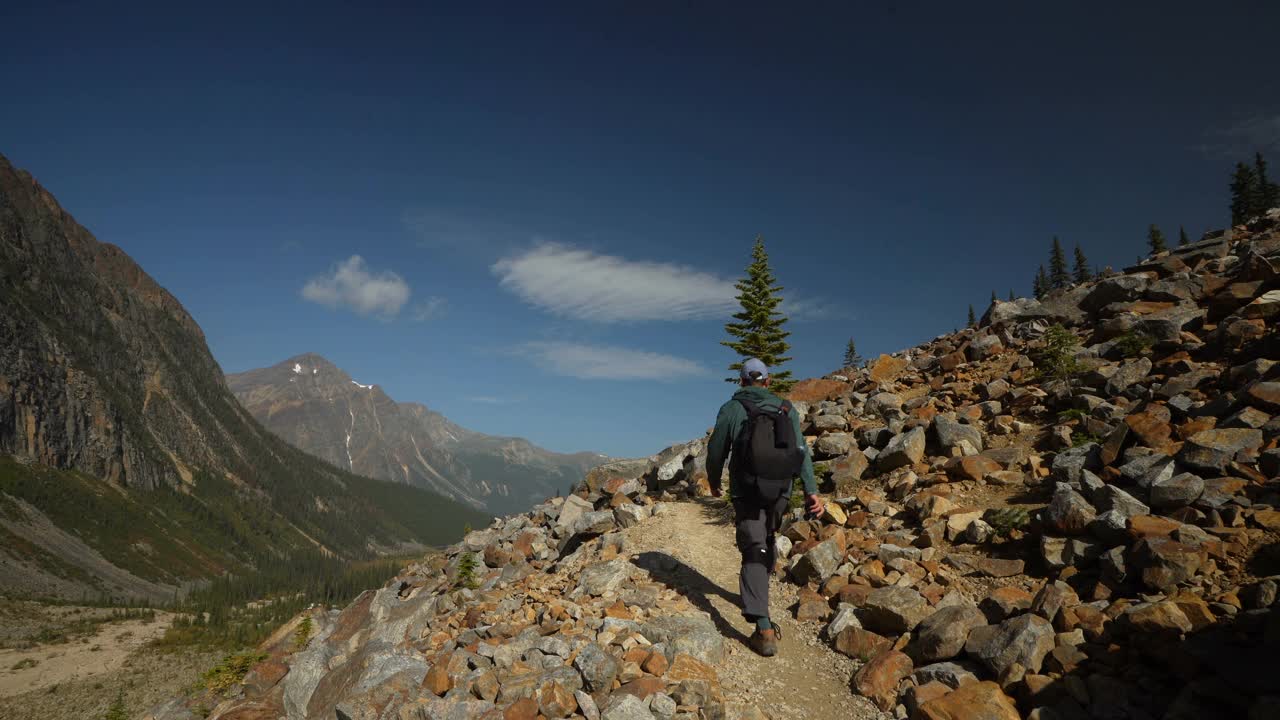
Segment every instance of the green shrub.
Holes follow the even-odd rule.
[[[1087,419],[1088,415],[1083,410],[1077,409],[1068,409],[1058,413],[1058,417],[1059,423],[1063,423],[1075,420],[1082,422]]]
[[[459,559],[458,570],[455,585],[471,589],[477,588],[478,584],[476,577],[477,562],[474,553],[464,552]]]
[[[202,676],[205,688],[216,693],[224,692],[240,682],[252,667],[267,658],[267,654],[263,652],[250,651],[226,655],[221,661]]]
[[[117,692],[116,697],[108,708],[106,714],[102,716],[102,720],[129,720],[129,715],[123,699],[123,690]]]
[[[1155,339],[1146,333],[1134,331],[1129,331],[1118,337],[1115,346],[1124,358],[1133,358],[1148,354],[1154,345]]]
[[[1067,382],[1083,369],[1075,356],[1081,345],[1073,333],[1060,324],[1055,324],[1046,330],[1042,339],[1042,345],[1032,356],[1036,369],[1036,376],[1044,380],[1056,380]]]
[[[313,622],[311,616],[308,615],[303,617],[296,630],[294,641],[294,649],[299,650],[304,649],[307,645],[311,637],[313,630]]]
[[[998,536],[1006,538],[1012,530],[1025,527],[1030,523],[1030,517],[1028,511],[1022,508],[1014,508],[995,508],[987,510],[984,514],[983,518],[995,531]]]

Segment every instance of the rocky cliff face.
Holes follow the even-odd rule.
[[[196,555],[180,567],[139,561],[140,570],[148,579],[169,584],[247,565],[260,553],[284,554],[303,547],[340,554],[367,554],[375,548],[446,540],[466,522],[484,517],[438,496],[363,479],[302,454],[265,431],[231,395],[196,323],[177,301],[117,247],[96,241],[35,179],[0,160],[0,460],[0,512],[3,516],[3,560],[58,568],[67,563],[101,579],[84,558],[99,551],[117,566],[131,558],[189,551]],[[60,517],[53,525],[66,531],[68,522],[80,523],[68,538],[55,538],[47,520]],[[153,535],[128,538],[131,528],[151,527]],[[129,517],[99,517],[108,505]],[[413,517],[408,508],[420,508],[421,518]],[[428,518],[444,520],[433,528]]]
[[[779,582],[796,625],[821,629],[822,643],[792,644],[787,651],[852,663],[846,687],[867,705],[847,704],[847,716],[914,718],[1271,718],[1280,713],[1273,668],[1280,645],[1280,334],[1280,212],[1044,299],[994,303],[978,326],[801,386],[797,396],[830,510],[817,522],[792,512],[779,541]],[[343,610],[323,613],[321,634],[301,653],[278,640],[272,654],[211,717],[455,717],[760,718],[760,710],[733,704],[720,685],[735,652],[698,610],[667,602],[679,585],[631,548],[633,528],[663,521],[671,502],[706,501],[704,441],[665,450],[645,463],[598,467],[576,492],[476,533]],[[177,701],[158,712],[156,718],[190,717]]]
[[[291,444],[330,463],[362,475],[423,487],[481,510],[497,514],[519,512],[552,495],[567,492],[591,468],[610,459],[597,453],[557,454],[538,447],[521,438],[495,437],[465,429],[419,403],[396,403],[377,385],[360,383],[319,355],[304,354],[270,367],[227,376],[228,384],[239,400],[259,422]]]

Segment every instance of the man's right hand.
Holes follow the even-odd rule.
[[[722,497],[722,488],[719,484],[710,486],[710,491],[713,497],[718,498]]]
[[[806,514],[812,518],[820,518],[825,511],[824,505],[820,496],[813,494],[807,495]]]

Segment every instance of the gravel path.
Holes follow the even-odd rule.
[[[666,503],[658,516],[629,530],[627,551],[635,555],[650,553],[669,556],[664,569],[650,572],[654,579],[681,593],[702,610],[709,613],[729,642],[729,657],[719,673],[728,702],[755,706],[772,718],[876,720],[886,717],[870,701],[851,692],[850,680],[857,666],[852,660],[831,650],[816,637],[820,626],[795,622],[788,608],[795,602],[795,586],[774,581],[770,584],[771,616],[784,632],[778,657],[762,658],[748,648],[745,641],[755,628],[744,620],[739,610],[737,585],[741,559],[734,543],[731,512],[721,500],[702,503]]]

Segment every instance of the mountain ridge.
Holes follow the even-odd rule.
[[[476,508],[497,512],[518,512],[551,495],[567,491],[592,468],[613,459],[593,452],[557,453],[543,449],[524,438],[488,435],[459,425],[421,402],[396,402],[379,385],[362,383],[321,355],[308,351],[267,367],[227,375],[228,386],[241,403],[258,421],[294,446],[334,464],[368,476],[423,487]]]
[[[175,588],[211,575],[251,570],[258,559],[306,551],[354,558],[448,541],[470,522],[483,523],[487,517],[432,493],[357,476],[314,459],[272,436],[234,399],[197,323],[175,296],[157,283],[119,247],[98,241],[28,172],[17,170],[0,154],[0,423],[0,565],[6,569],[6,591],[57,595],[134,594],[144,584],[111,582],[94,555],[154,587]]]

